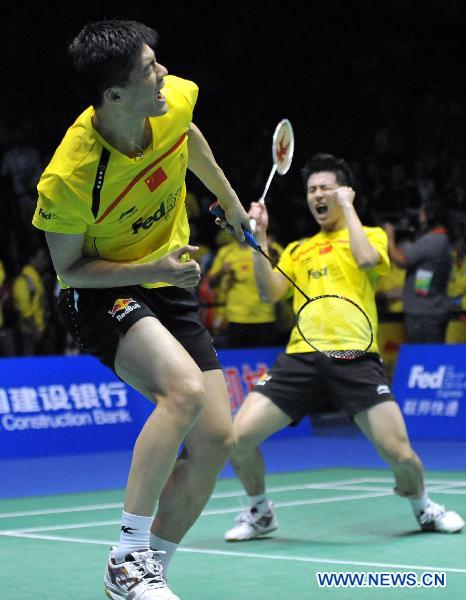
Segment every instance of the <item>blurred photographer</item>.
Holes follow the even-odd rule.
[[[442,208],[438,203],[421,204],[418,217],[421,234],[414,243],[404,246],[402,250],[396,243],[394,227],[389,222],[384,226],[388,236],[389,257],[400,267],[407,270],[403,293],[403,302],[405,318],[406,343],[444,343],[451,304],[447,291],[452,265],[452,251],[446,227],[446,219]]]

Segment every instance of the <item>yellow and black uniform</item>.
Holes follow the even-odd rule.
[[[377,313],[375,301],[375,291],[378,275],[387,273],[389,269],[386,234],[382,229],[365,227],[364,229],[369,241],[380,254],[380,263],[368,272],[358,268],[351,253],[348,229],[332,232],[320,232],[311,238],[288,245],[280,259],[279,266],[311,297],[326,294],[339,294],[352,300],[361,307],[368,316],[374,331],[374,340],[369,352],[378,352],[377,343]],[[286,353],[310,352],[314,350],[303,340],[296,327],[292,331]],[[294,288],[293,309],[296,314],[305,301],[301,293]],[[336,350],[345,348],[335,347]]]
[[[93,127],[92,120],[94,109],[90,107],[82,113],[68,131],[42,176],[38,185],[39,198],[33,221],[36,227],[45,231],[74,234],[85,233],[83,255],[114,261],[148,262],[159,258],[188,243],[189,229],[184,203],[186,194],[185,180],[188,156],[187,147],[187,134],[198,92],[197,86],[192,82],[168,75],[165,79],[164,93],[169,109],[163,116],[149,118],[152,134],[152,145],[145,150],[142,159],[129,158],[108,144]],[[145,287],[159,287],[167,284],[146,282]]]
[[[350,417],[380,402],[393,399],[378,355],[377,340],[377,314],[375,300],[375,292],[378,276],[388,272],[389,266],[386,233],[380,228],[363,227],[369,241],[378,252],[380,257],[379,263],[370,270],[360,270],[350,250],[349,230],[345,229],[331,232],[322,231],[310,238],[289,244],[280,258],[279,265],[310,297],[325,294],[337,294],[345,296],[358,304],[369,317],[374,331],[374,339],[368,353],[361,358],[348,361],[330,358],[313,350],[303,339],[296,327],[292,330],[286,351],[280,355],[269,373],[258,382],[255,389],[269,398],[296,422],[330,399],[346,411]],[[296,314],[305,301],[301,293],[293,287],[293,309]]]
[[[220,248],[209,272],[209,278],[214,278],[221,273],[228,264],[228,271],[224,274],[220,283],[220,291],[225,301],[225,315],[228,323],[227,334],[230,346],[240,346],[247,347],[273,344],[275,340],[276,307],[272,304],[264,303],[261,299],[258,291],[254,274],[253,255],[255,251],[250,246],[234,241]],[[275,242],[270,242],[268,251],[274,253],[278,256],[283,252],[283,248]]]
[[[189,228],[185,206],[185,179],[188,160],[187,136],[198,92],[197,84],[174,76],[165,76],[164,92],[168,109],[164,115],[148,119],[152,132],[152,142],[140,158],[130,158],[113,147],[102,138],[93,126],[94,108],[88,107],[69,129],[42,176],[38,186],[39,198],[32,224],[45,231],[68,234],[84,234],[83,255],[114,262],[120,261],[138,263],[154,261],[187,244],[189,239]],[[209,334],[199,321],[197,301],[192,291],[178,288],[162,282],[145,282],[140,285],[106,289],[85,288],[77,290],[69,288],[66,281],[60,281],[64,289],[60,295],[59,310],[72,334],[86,351],[97,356],[103,363],[112,368],[119,339],[136,321],[145,316],[156,316],[186,348],[203,371],[219,367]]]

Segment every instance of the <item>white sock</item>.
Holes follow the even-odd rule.
[[[164,539],[160,538],[152,533],[150,533],[150,549],[155,550],[163,551],[166,553],[160,556],[163,567],[163,574],[166,575],[168,567],[173,556],[178,547],[178,544]]]
[[[150,532],[150,528],[153,521],[153,517],[134,515],[123,511],[119,542],[114,554],[118,561],[122,561],[128,553],[135,551],[146,550],[150,548],[149,542]]]
[[[427,494],[425,489],[422,494],[419,498],[409,498],[413,508],[415,514],[417,515],[424,511],[431,501]]]
[[[269,508],[265,491],[264,493],[257,495],[252,496],[248,496],[249,500],[249,505],[252,509],[252,507],[256,507],[260,512],[267,512]]]

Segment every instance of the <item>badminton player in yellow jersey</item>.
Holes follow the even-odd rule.
[[[308,207],[321,229],[317,235],[290,244],[282,254],[278,265],[310,296],[325,294],[339,294],[354,300],[368,314],[374,329],[374,342],[367,355],[350,361],[329,358],[315,351],[304,341],[295,327],[285,352],[280,355],[268,373],[247,397],[233,421],[238,443],[233,459],[234,467],[249,497],[249,508],[240,514],[234,527],[225,534],[226,541],[238,541],[256,538],[277,528],[278,523],[265,489],[265,467],[258,445],[276,431],[300,420],[319,406],[325,399],[330,398],[351,418],[374,445],[381,456],[393,469],[396,485],[394,492],[411,500],[415,514],[422,529],[449,532],[460,531],[465,525],[460,516],[431,501],[426,494],[422,464],[410,445],[401,412],[390,392],[379,357],[376,343],[377,317],[374,297],[377,275],[388,272],[387,239],[383,229],[363,227],[354,206],[355,193],[352,187],[352,174],[346,162],[331,155],[321,154],[310,159],[303,170]],[[263,300],[274,303],[289,292],[290,283],[257,252],[254,257],[256,281]],[[256,239],[266,252],[268,217],[264,203],[253,203],[249,215],[257,221]],[[294,291],[294,311],[298,311],[303,303],[301,292]]]
[[[32,223],[45,232],[53,263],[62,285],[59,308],[71,331],[85,351],[92,353],[156,405],[136,441],[127,485],[119,544],[111,549],[105,575],[105,590],[108,598],[138,600],[177,600],[164,578],[168,563],[182,537],[198,517],[234,444],[227,388],[210,336],[200,322],[193,288],[199,283],[200,267],[188,254],[197,248],[188,245],[189,229],[184,205],[186,168],[190,169],[220,201],[239,239],[244,239],[242,228],[249,228],[249,218],[216,161],[203,135],[191,121],[198,90],[194,83],[169,75],[154,53],[157,37],[156,31],[133,21],[104,21],[86,25],[69,46],[70,67],[75,85],[90,105],[67,131],[38,185],[39,199]],[[182,442],[185,448],[177,461],[177,454]]]

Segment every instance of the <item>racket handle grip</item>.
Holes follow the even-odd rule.
[[[209,211],[215,216],[221,219],[225,220],[225,214],[223,209],[217,201],[216,201],[209,206]],[[251,233],[243,228],[246,243],[251,247],[256,250],[260,248],[259,244]],[[232,231],[231,226],[227,225],[227,230]]]

